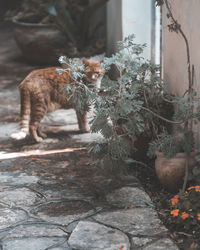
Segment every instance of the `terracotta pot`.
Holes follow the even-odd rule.
[[[165,188],[171,192],[177,192],[182,185],[185,174],[186,153],[177,153],[175,157],[168,159],[164,157],[163,153],[159,152],[155,152],[157,157],[155,163],[155,170],[158,178],[161,183]],[[189,171],[191,171],[195,165],[196,163],[195,158],[196,152],[192,152],[190,157],[189,164]]]
[[[58,60],[59,56],[63,55],[66,51],[67,44],[69,41],[63,33],[57,29],[55,25],[51,24],[28,23],[25,21],[21,21],[22,19],[13,18],[13,24],[14,36],[15,40],[23,55],[27,62],[34,64],[47,65],[54,64],[58,64]]]

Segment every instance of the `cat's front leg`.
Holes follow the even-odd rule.
[[[76,111],[76,112],[78,123],[79,128],[81,132],[86,133],[84,132],[88,132],[90,131],[89,127],[88,122],[87,112],[81,112],[77,110]]]
[[[38,126],[37,133],[38,135],[43,138],[47,138],[47,135],[42,131],[41,130],[40,126],[39,128]]]
[[[38,143],[43,141],[43,138],[39,136],[38,137],[37,130],[37,129],[35,125],[30,125],[29,127],[29,131],[32,138],[37,142],[38,142]]]

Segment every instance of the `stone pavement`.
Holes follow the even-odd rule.
[[[59,110],[50,115],[43,120],[43,124],[48,133],[48,138],[39,144],[34,144],[28,139],[17,142],[10,139],[9,135],[18,130],[19,110],[19,98],[17,88],[18,83],[32,67],[25,64],[16,53],[17,49],[9,34],[5,32],[4,39],[10,42],[1,39],[0,52],[1,63],[0,68],[0,152],[0,249],[7,250],[100,250],[127,250],[131,249],[150,250],[177,250],[178,248],[169,237],[169,233],[160,221],[151,201],[139,182],[134,176],[125,177],[120,181],[107,178],[97,174],[87,153],[86,147],[90,142],[102,138],[95,134],[79,134],[74,110]]]

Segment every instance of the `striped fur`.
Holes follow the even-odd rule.
[[[20,83],[19,87],[21,104],[20,119],[20,132],[11,135],[12,138],[18,140],[22,139],[26,137],[29,132],[30,136],[37,142],[41,142],[46,135],[41,131],[39,126],[40,122],[44,116],[47,112],[51,112],[59,108],[67,109],[74,108],[76,111],[79,128],[83,133],[88,131],[87,115],[86,111],[84,114],[80,113],[72,103],[68,101],[68,98],[64,97],[60,90],[65,86],[70,83],[71,79],[71,72],[69,71],[63,72],[62,74],[58,74],[56,70],[57,67],[51,67],[49,68],[41,69],[33,71]],[[85,65],[85,73],[86,77],[85,82],[88,83],[96,83],[103,76],[103,71],[100,67],[99,63],[94,61],[88,61],[84,58],[83,62]]]

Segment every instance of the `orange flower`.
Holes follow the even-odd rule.
[[[200,213],[197,213],[197,220],[199,220],[200,222]]]
[[[189,214],[185,212],[182,212],[181,217],[183,220],[187,219],[189,216]]]
[[[200,186],[195,186],[195,190],[196,192],[200,192]]]
[[[178,195],[176,195],[171,199],[170,199],[172,207],[173,206],[176,204],[178,204],[179,199],[178,201]]]
[[[177,217],[179,213],[179,209],[175,209],[171,211],[170,214],[174,216],[172,217]]]
[[[195,189],[196,192],[200,192],[200,186],[199,185],[195,186],[192,186],[187,189],[190,190]]]

